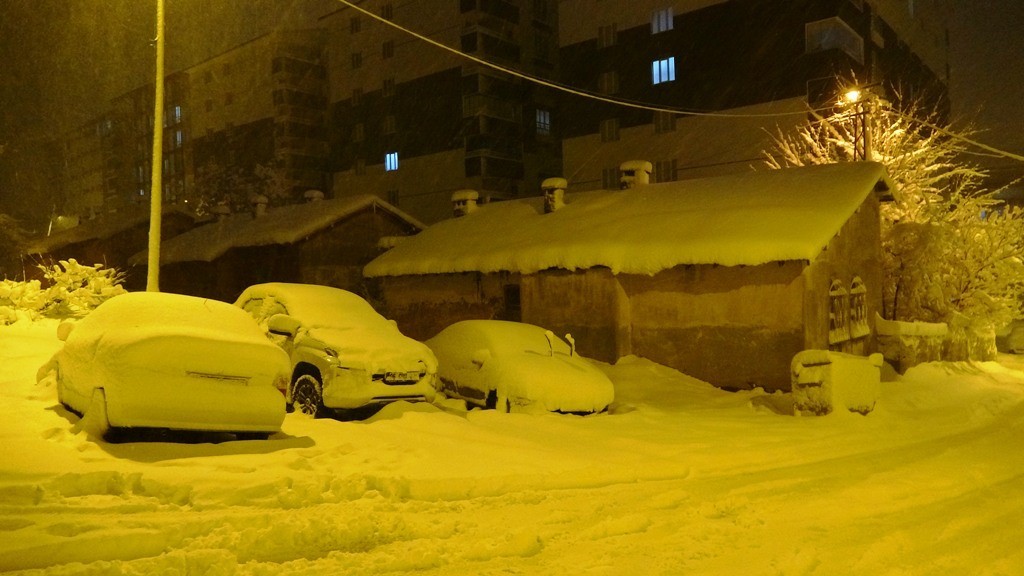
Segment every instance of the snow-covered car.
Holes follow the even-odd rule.
[[[494,320],[466,320],[451,325],[426,342],[438,358],[440,389],[447,397],[464,400],[468,407],[494,408],[507,412],[551,412],[585,414],[605,411],[614,399],[614,386],[608,378],[588,360],[576,354],[575,347],[541,327],[524,323]]]
[[[101,433],[110,429],[151,428],[230,432],[244,438],[264,438],[279,430],[285,416],[285,403],[281,390],[286,386],[290,368],[287,355],[267,340],[258,325],[244,313],[227,303],[183,295],[152,292],[132,292],[109,299],[76,323],[64,322],[58,327],[58,336],[65,344],[38,372],[37,380],[54,379],[59,402],[71,411],[83,416]]]
[[[395,323],[376,312],[370,304],[356,294],[333,287],[305,284],[267,283],[248,287],[234,303],[246,311],[266,329],[269,337],[289,354],[293,367],[286,396],[289,405],[306,414],[318,417],[337,411],[379,407],[394,401],[429,402],[434,400],[437,362],[432,352],[425,345],[402,334]]]

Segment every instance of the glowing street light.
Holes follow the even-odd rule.
[[[865,89],[857,88],[851,88],[844,93],[838,103],[840,107],[856,106],[856,111],[852,113],[854,137],[853,148],[853,160],[871,160],[871,117],[873,110],[871,93]]]

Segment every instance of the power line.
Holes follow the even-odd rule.
[[[550,88],[578,96],[616,105],[655,112],[701,117],[736,118],[765,118],[803,115],[808,111],[751,114],[721,113],[681,109],[610,97],[551,81],[497,64],[466,53],[420,34],[346,0],[337,1],[376,20],[421,40],[458,56],[507,74]]]
[[[888,110],[895,115],[937,131],[947,136],[961,141],[968,144],[987,151],[999,157],[1003,157],[1024,162],[1024,156],[996,148],[974,140],[948,130],[932,123],[926,121],[903,113],[890,107]]]

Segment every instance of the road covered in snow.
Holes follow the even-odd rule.
[[[466,412],[453,404],[391,406],[367,421],[312,420],[292,413],[270,441],[209,442],[220,438],[156,438],[117,444],[101,442],[76,429],[77,418],[57,405],[55,389],[35,384],[35,371],[59,345],[52,321],[0,326],[0,571],[55,574],[404,574],[769,574],[1024,574],[1024,375],[1009,355],[998,364],[927,364],[884,386],[879,406],[870,415],[791,416],[789,395],[723,391],[637,357],[602,367],[616,385],[616,400],[608,414],[587,417]]]

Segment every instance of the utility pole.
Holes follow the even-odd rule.
[[[156,70],[154,104],[154,122],[150,219],[149,241],[148,246],[147,291],[159,292],[159,278],[162,208],[162,157],[164,90],[164,50],[165,46],[164,29],[164,0],[157,0]]]

